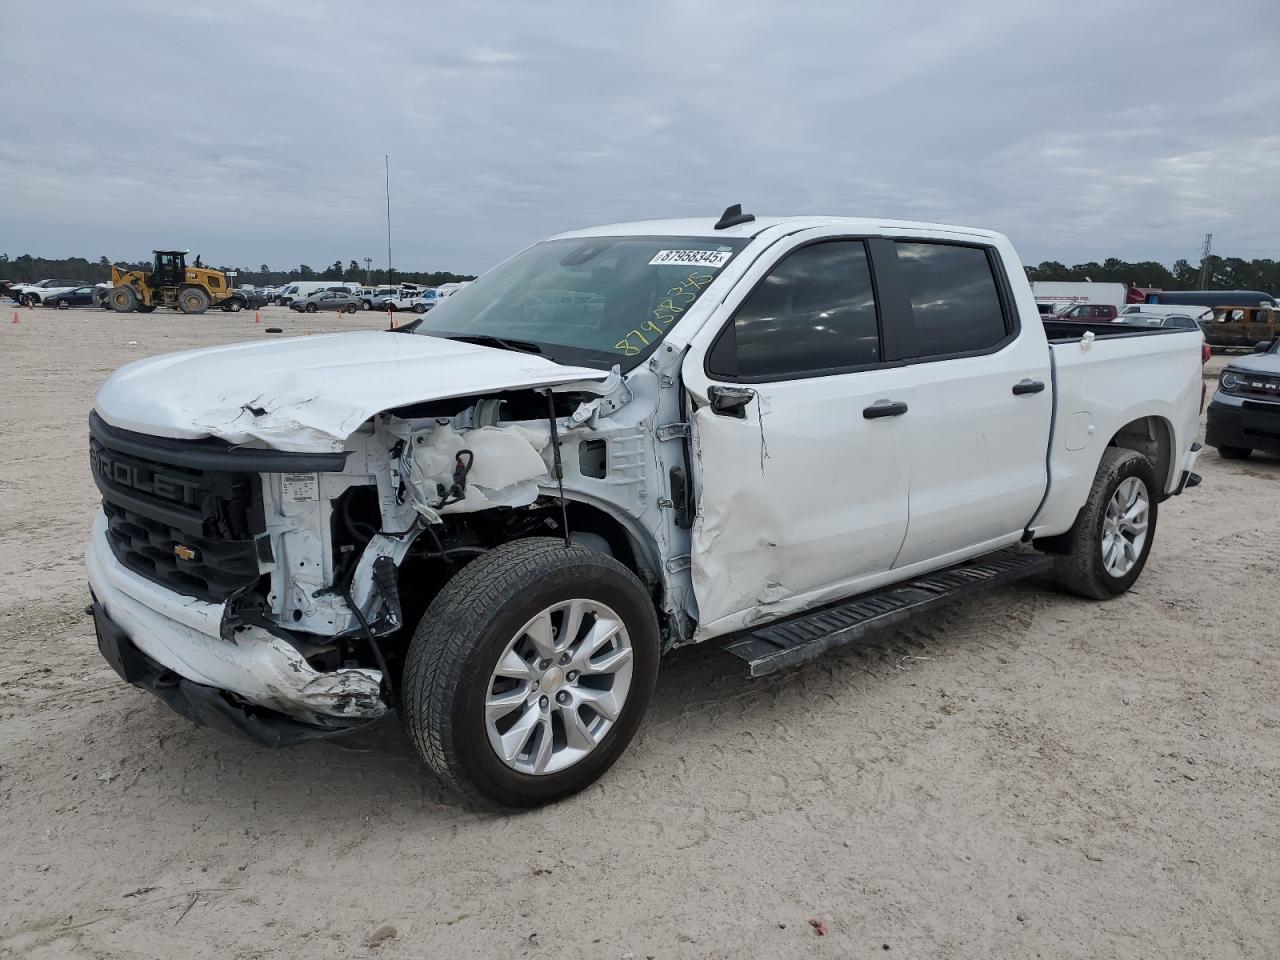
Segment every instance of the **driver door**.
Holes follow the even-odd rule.
[[[784,243],[754,265],[692,342],[681,372],[692,407],[691,424],[698,503],[691,548],[692,579],[699,610],[699,633],[704,639],[845,595],[851,583],[889,571],[907,533],[910,462],[901,424],[912,400],[909,370],[884,364],[886,331],[876,295],[870,250],[873,239],[823,236],[811,230]]]

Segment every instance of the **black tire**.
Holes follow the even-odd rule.
[[[237,297],[232,299],[226,308],[231,312],[239,312],[245,308],[245,304],[244,301]]]
[[[317,307],[315,303],[309,303],[305,305],[305,312],[309,313],[313,313],[317,312]]]
[[[119,286],[111,289],[107,295],[107,302],[113,310],[123,313],[131,312],[139,307],[139,299],[135,290],[129,286]]]
[[[416,304],[413,308],[414,312],[418,314],[424,314],[426,311],[426,306],[423,304]]]
[[[1218,446],[1217,449],[1220,456],[1226,460],[1241,460],[1248,459],[1252,453],[1252,448],[1247,448],[1231,446]]]
[[[1125,448],[1109,447],[1104,452],[1087,501],[1078,519],[1071,541],[1069,554],[1055,558],[1053,578],[1064,590],[1088,599],[1107,600],[1126,592],[1141,575],[1155,538],[1158,515],[1158,501],[1161,494],[1151,463],[1141,454]],[[1111,574],[1103,560],[1103,534],[1107,508],[1120,485],[1132,476],[1142,482],[1148,499],[1147,526],[1145,540],[1133,566],[1122,576]]]
[[[20,305],[29,308],[34,306],[38,301],[34,294],[23,294],[19,299]]]
[[[351,314],[357,313],[357,305],[354,303],[349,303],[344,308],[344,312]]]
[[[367,311],[372,310],[372,302],[369,300],[362,300],[361,303],[362,309]]]
[[[53,306],[57,309],[62,310],[68,309],[70,306],[69,302],[65,299],[59,299],[54,302]]]
[[[652,695],[659,661],[659,630],[654,605],[646,589],[633,573],[608,555],[579,546],[566,548],[563,541],[534,538],[507,543],[476,559],[450,580],[432,602],[415,631],[407,655],[401,692],[407,734],[430,769],[455,791],[475,803],[508,807],[535,807],[581,791],[605,773],[625,749],[639,727]],[[631,685],[619,716],[594,749],[572,765],[552,774],[522,774],[503,763],[491,746],[485,724],[484,704],[492,671],[509,642],[530,619],[549,605],[572,598],[594,599],[611,607],[625,623],[634,653]]]
[[[178,297],[178,304],[180,309],[184,314],[195,315],[203,314],[210,306],[210,299],[206,291],[197,287],[187,287],[180,291]]]
[[[156,306],[152,305],[147,305],[141,304],[137,307],[137,311],[146,314],[152,313],[156,310]]]

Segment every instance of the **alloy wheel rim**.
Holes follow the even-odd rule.
[[[1129,573],[1140,558],[1148,536],[1150,501],[1145,484],[1138,477],[1128,477],[1118,486],[1108,504],[1104,518],[1101,548],[1104,567],[1112,577],[1122,577]]]
[[[491,675],[484,700],[485,725],[491,747],[505,765],[522,774],[539,776],[557,773],[583,760],[599,746],[622,713],[632,682],[634,653],[624,621],[607,605],[579,597],[551,605],[529,620],[506,645]]]

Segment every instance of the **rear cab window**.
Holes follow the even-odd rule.
[[[894,241],[900,278],[910,303],[911,332],[904,342],[903,359],[923,359],[982,353],[996,349],[1014,332],[1000,290],[991,251],[985,247],[930,241]]]

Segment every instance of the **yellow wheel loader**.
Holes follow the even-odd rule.
[[[112,267],[112,287],[106,295],[106,304],[118,312],[150,312],[159,307],[172,307],[188,314],[201,314],[211,306],[221,306],[234,298],[225,273],[200,266],[198,256],[195,266],[188,267],[185,261],[186,251],[154,251],[154,266],[152,271],[124,271],[116,266]]]

